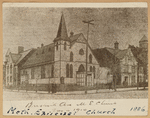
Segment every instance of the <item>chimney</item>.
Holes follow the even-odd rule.
[[[23,52],[24,51],[24,47],[22,46],[18,46],[18,54]]]
[[[70,37],[74,35],[74,33],[72,32],[70,32]]]
[[[117,49],[118,49],[119,45],[120,44],[116,41],[114,44],[114,48]]]
[[[41,46],[42,47],[45,45],[42,43]]]

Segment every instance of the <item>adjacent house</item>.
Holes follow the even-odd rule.
[[[148,38],[144,35],[139,42],[139,47],[136,47],[132,45],[129,45],[129,49],[130,47],[133,54],[136,58],[138,62],[138,68],[139,78],[138,76],[139,82],[148,82]]]
[[[97,49],[93,50],[93,52],[97,58],[97,59],[99,62],[101,67],[107,67],[111,69],[115,79],[116,76],[116,84],[118,85],[123,84],[124,81],[127,81],[129,86],[136,85],[137,81],[137,71],[138,63],[136,58],[133,54],[131,50],[131,48],[125,49],[123,50],[119,49],[119,43],[117,42],[114,43],[114,48],[110,48],[104,47],[106,48]],[[143,76],[143,72],[141,72],[141,76]]]

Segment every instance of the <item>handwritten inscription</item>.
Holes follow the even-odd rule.
[[[85,106],[97,106],[98,108],[98,105],[107,105],[107,106],[111,105],[115,105],[117,103],[115,102],[107,102],[106,100],[103,100],[99,101],[91,101],[85,102],[87,101],[83,102],[84,101],[76,103],[62,102],[57,103],[59,102],[53,102],[50,104],[44,104],[42,105],[36,104],[35,105],[33,101],[30,102],[25,105],[24,109],[21,110],[16,108],[12,107],[7,111],[7,114],[11,114],[18,115],[16,114],[21,115],[19,114],[26,115],[41,115],[39,116],[48,115],[67,115],[67,116],[80,114],[81,112],[86,115],[103,114],[115,114],[116,107],[111,110],[105,111],[107,110],[102,110],[90,109],[87,107]],[[51,111],[46,111],[49,109],[45,110],[41,108],[47,108],[47,107],[51,108],[49,110]],[[64,110],[63,107],[65,107],[70,108]],[[57,105],[60,109],[56,109]],[[72,107],[75,109],[70,109]],[[34,107],[34,113],[33,111],[32,107],[33,109]]]
[[[116,107],[115,109],[114,107],[112,111],[107,111],[99,110],[95,111],[97,110],[89,110],[85,113],[88,115],[99,114],[115,114]]]
[[[64,115],[68,116],[72,115],[76,115],[77,111],[69,112],[62,112],[64,111],[59,112],[55,112],[49,111],[47,112],[42,109],[40,109],[36,110],[33,114],[32,111],[30,114],[30,109],[17,110],[16,108],[11,107],[7,112],[7,114],[11,114],[18,115],[22,114],[23,115],[40,115],[38,116],[51,115],[49,116],[53,115],[58,116],[56,115],[61,115],[66,116]],[[104,114],[115,114],[115,112],[116,108],[112,108],[114,109],[110,111],[96,110],[98,111],[94,110],[85,110],[85,114],[88,115]]]
[[[68,105],[68,107],[73,106],[73,104],[67,102],[55,103],[43,105],[37,105],[32,103],[34,102],[31,102],[27,104],[26,107],[26,108],[35,107],[45,107],[58,106],[62,107],[63,106],[67,107]],[[110,105],[114,105],[117,103],[115,102],[108,102],[105,100],[101,101],[90,101],[86,103],[87,102],[81,102],[74,105],[76,106],[84,106],[89,105],[87,106],[92,105],[108,105],[106,106]]]
[[[133,107],[129,110],[132,111],[139,111],[144,112],[145,110],[145,106],[143,107]]]

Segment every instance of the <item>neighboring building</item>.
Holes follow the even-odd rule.
[[[138,62],[139,71],[138,69],[139,77],[139,82],[148,82],[148,38],[144,35],[139,42],[139,47],[136,47],[129,45],[129,49],[130,47],[132,52],[136,58]]]
[[[85,84],[86,64],[86,43],[88,46],[88,67],[87,71],[88,75],[87,84],[88,86],[92,86],[97,83],[107,83],[109,79],[111,79],[110,69],[106,68],[102,68],[98,65],[100,65],[98,61],[95,57],[90,46],[87,42],[83,34],[82,33],[76,34],[72,33],[71,31],[70,36],[68,36],[64,17],[62,14],[58,30],[57,35],[52,44],[45,45],[45,47],[42,43],[41,46],[36,49],[32,49],[27,51],[23,51],[23,47],[20,53],[20,47],[18,54],[14,54],[9,52],[7,52],[6,57],[6,63],[7,61],[6,67],[7,73],[6,71],[7,80],[6,85],[17,85],[26,83],[33,84],[47,84],[51,83],[62,84],[76,84],[82,86],[86,85]],[[105,75],[103,74],[106,73]]]
[[[127,81],[129,86],[134,85],[137,83],[137,61],[132,52],[130,48],[124,50],[120,50],[119,47],[119,43],[115,41],[114,48],[105,48],[97,49],[93,50],[94,54],[96,55],[97,59],[99,62],[101,67],[107,67],[111,69],[114,74],[114,77],[116,77],[116,84],[120,85],[121,83],[122,85],[126,78],[126,82]],[[143,73],[142,74],[143,76]]]
[[[6,67],[4,63],[3,65],[3,84],[5,87],[6,83]]]
[[[9,49],[8,50],[5,56],[5,63],[6,71],[5,75],[6,79],[6,86],[13,85],[19,85],[20,83],[20,78],[19,80],[20,74],[20,69],[19,69],[21,64],[24,62],[33,51],[33,49],[24,51],[24,48],[20,46],[18,47],[18,51],[17,55],[16,53],[11,53]]]

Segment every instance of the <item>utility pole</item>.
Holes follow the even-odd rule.
[[[85,86],[87,87],[87,76],[88,62],[88,43],[89,29],[89,25],[95,25],[92,23],[91,22],[95,20],[90,20],[88,21],[83,21],[83,23],[87,23],[88,24],[87,37],[86,50],[86,71],[85,82]],[[85,93],[86,95],[87,93],[87,88],[86,88]]]
[[[139,61],[137,64],[137,91],[139,88]]]
[[[116,92],[116,81],[117,77],[116,72],[117,67],[116,62],[116,50],[115,48],[114,59],[114,73],[113,73],[115,78],[114,79],[114,89]]]

